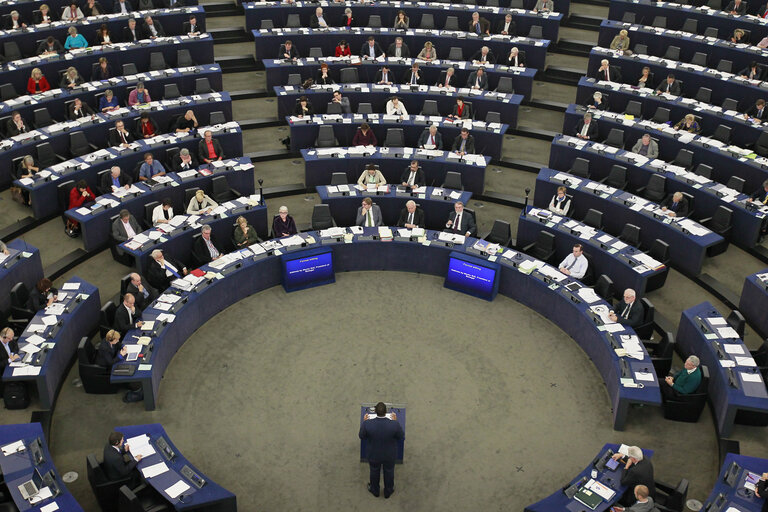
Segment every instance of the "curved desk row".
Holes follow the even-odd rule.
[[[334,136],[341,147],[353,146],[353,140],[357,130],[362,122],[367,122],[375,135],[380,146],[384,144],[388,129],[402,129],[405,146],[417,148],[420,136],[433,124],[437,124],[438,130],[442,137],[442,149],[450,150],[455,138],[460,136],[461,129],[466,126],[475,140],[475,146],[478,152],[497,160],[501,158],[503,140],[509,125],[494,123],[487,124],[483,121],[464,121],[454,122],[446,118],[410,115],[401,120],[398,116],[389,116],[379,114],[323,115],[301,119],[294,117],[286,117],[286,122],[290,126],[291,150],[295,152],[301,150],[315,147],[321,125],[329,125],[333,127]]]
[[[761,270],[763,271],[746,276],[743,286],[739,302],[738,309],[743,315],[749,324],[758,334],[761,338],[765,339],[768,335],[768,269]]]
[[[754,488],[754,481],[768,471],[768,460],[766,459],[727,453],[716,482],[702,509],[708,512],[725,512],[731,510],[736,510],[746,512],[761,512],[764,508],[765,498],[755,497]]]
[[[652,87],[657,87],[670,73],[674,74],[675,78],[683,82],[682,91],[683,96],[694,97],[699,88],[706,87],[712,90],[711,100],[712,104],[722,104],[726,98],[733,98],[746,105],[753,105],[757,99],[765,97],[765,89],[759,86],[760,81],[751,81],[737,77],[732,74],[709,69],[698,71],[691,71],[691,65],[686,65],[686,69],[681,68],[679,62],[643,55],[624,56],[605,48],[594,47],[590,52],[587,76],[596,78],[601,60],[608,59],[614,65],[620,68],[623,81],[634,85],[642,73],[642,69],[647,66],[654,75],[656,82]],[[734,72],[740,71],[736,68]]]
[[[768,176],[768,158],[764,157],[748,158],[747,155],[753,154],[751,150],[726,145],[709,137],[676,131],[667,124],[657,124],[650,120],[640,121],[625,120],[623,115],[604,111],[593,112],[593,120],[596,120],[599,133],[598,140],[605,140],[613,127],[623,130],[625,146],[632,147],[646,132],[658,139],[659,159],[672,162],[682,148],[693,152],[693,164],[704,163],[719,171],[715,175],[719,181],[725,182],[732,174],[745,180],[745,190],[751,192],[762,187],[762,183]],[[563,133],[575,135],[575,128],[584,115],[584,108],[570,104],[565,113]],[[726,178],[721,180],[720,176]]]
[[[732,434],[734,423],[768,425],[768,391],[760,373],[746,346],[716,309],[707,301],[682,312],[677,334],[677,343],[684,355],[697,355],[703,364],[709,367],[710,375],[708,392],[710,403],[714,414],[719,437],[728,437]]]
[[[660,57],[664,56],[668,47],[673,46],[680,48],[679,64],[690,63],[696,52],[707,53],[708,67],[715,68],[721,60],[728,60],[732,62],[732,72],[736,73],[749,65],[751,61],[765,62],[768,57],[768,50],[753,46],[760,40],[750,40],[751,45],[740,47],[730,41],[731,34],[721,39],[706,38],[702,35],[671,29],[660,29],[639,24],[626,24],[619,21],[603,20],[600,26],[598,46],[608,48],[616,35],[623,29],[628,30],[632,48],[637,44],[643,44],[647,46],[649,54]],[[704,27],[700,30],[703,34]]]
[[[603,212],[603,228],[610,233],[620,233],[626,223],[631,223],[641,228],[640,237],[641,245],[649,248],[655,239],[661,239],[670,246],[670,262],[673,267],[688,275],[699,275],[708,248],[724,243],[723,237],[688,219],[682,218],[673,219],[660,212],[657,204],[650,202],[626,192],[563,172],[542,168],[537,177],[533,205],[542,208],[546,208],[558,187],[567,184],[568,194],[573,195],[572,206],[572,216],[582,219],[590,208]],[[700,229],[702,234],[693,234]]]
[[[66,488],[53,463],[40,423],[0,425],[0,447],[5,448],[0,453],[0,471],[13,501],[19,511],[28,512],[47,510],[59,510],[63,512],[84,512],[82,508]],[[52,496],[38,501],[34,505],[22,497],[19,486],[37,477],[36,472],[42,477],[43,485],[51,491]],[[50,508],[54,502],[57,508]],[[5,456],[5,451],[12,452]]]
[[[661,405],[660,394],[652,362],[638,340],[641,360],[626,360],[617,356],[613,348],[622,346],[620,335],[636,338],[633,331],[618,324],[604,324],[601,318],[608,313],[609,305],[599,299],[591,305],[582,300],[577,289],[582,285],[546,265],[539,270],[532,270],[542,262],[508,249],[504,254],[491,256],[500,262],[499,293],[518,301],[557,323],[570,336],[575,340],[592,360],[603,377],[613,409],[614,429],[623,430],[630,403]],[[154,347],[149,358],[129,377],[111,375],[112,383],[138,382],[143,385],[145,409],[156,409],[161,379],[174,354],[194,331],[223,309],[252,294],[282,283],[281,251],[286,251],[279,239],[266,243],[268,254],[260,246],[256,257],[250,248],[240,251],[242,258],[231,262],[228,268],[213,268],[205,265],[202,270],[215,272],[225,277],[217,280],[208,275],[192,291],[184,292],[173,287],[166,292],[182,296],[170,311],[176,316],[173,322],[159,325],[160,333],[152,335]],[[471,254],[482,254],[472,248],[476,240],[468,237],[464,244],[448,245],[436,240],[438,233],[428,231],[426,240],[382,242],[370,239],[378,231],[374,228],[363,228],[364,235],[351,236],[347,244],[342,237],[322,239],[320,232],[302,233],[308,247],[321,245],[332,249],[335,271],[390,270],[417,272],[433,275],[446,275],[450,254],[455,251]],[[639,373],[650,374],[644,387],[630,387],[621,384],[622,375],[634,386]],[[155,308],[156,302],[143,313],[143,319],[150,320],[163,312]],[[125,338],[147,334],[140,331],[130,331]]]
[[[38,41],[44,40],[48,37],[53,37],[63,44],[67,37],[69,27],[74,26],[79,34],[83,35],[90,45],[96,46],[97,33],[102,25],[106,25],[114,39],[122,38],[122,28],[127,26],[127,19],[132,18],[137,19],[137,25],[142,26],[144,16],[150,15],[161,24],[167,35],[183,34],[183,24],[189,21],[189,15],[195,15],[199,23],[204,24],[205,20],[205,13],[204,8],[197,6],[169,9],[155,9],[132,12],[128,14],[111,14],[86,18],[75,23],[57,21],[47,25],[29,26],[25,29],[7,30],[0,31],[0,44],[14,42],[18,45],[22,55],[31,56],[37,55]],[[33,20],[25,20],[28,24]]]
[[[10,313],[10,293],[13,286],[19,282],[23,282],[27,289],[31,290],[44,275],[39,249],[28,244],[23,239],[14,239],[6,244],[9,251],[9,256],[0,253],[0,318]]]
[[[253,165],[247,156],[235,159],[222,160],[222,167],[201,166],[198,170],[204,170],[205,174],[195,171],[189,171],[181,176],[174,172],[167,175],[172,181],[151,186],[143,182],[135,184],[139,192],[131,192],[120,197],[110,193],[98,197],[88,213],[79,208],[70,209],[65,212],[66,217],[79,223],[84,250],[91,251],[107,245],[111,240],[111,231],[112,217],[118,215],[120,210],[127,208],[140,224],[151,219],[145,219],[145,205],[154,201],[161,203],[166,197],[172,201],[172,207],[176,213],[183,214],[187,207],[186,194],[187,190],[200,189],[210,193],[212,179],[224,175],[230,188],[234,189],[241,195],[249,196],[255,192]]]
[[[409,25],[414,28],[419,27],[425,14],[432,15],[435,27],[444,27],[448,16],[457,17],[459,29],[466,29],[471,21],[473,11],[490,22],[492,33],[496,33],[497,24],[504,21],[507,13],[511,14],[518,34],[528,34],[531,27],[537,25],[542,27],[543,38],[557,42],[559,25],[563,18],[562,3],[568,0],[559,0],[556,6],[559,12],[551,13],[536,13],[531,10],[515,9],[474,5],[415,2],[384,1],[365,4],[348,1],[329,4],[323,7],[323,15],[333,25],[340,24],[345,8],[351,7],[355,26],[371,26],[368,20],[371,15],[379,15],[383,27],[392,27],[398,12],[402,9],[409,18]],[[244,2],[246,30],[261,28],[261,20],[271,19],[275,27],[286,27],[288,14],[300,14],[301,27],[308,27],[318,4],[310,2],[297,2],[293,4],[249,2]]]
[[[341,69],[354,66],[362,83],[375,83],[376,76],[384,63],[376,61],[364,60],[357,58],[333,58],[304,58],[290,63],[277,59],[266,59],[262,61],[266,71],[267,89],[287,85],[290,74],[299,74],[302,78],[302,82],[309,78],[316,79],[321,62],[329,66],[329,75],[339,83]],[[425,84],[433,85],[439,82],[444,71],[449,67],[453,67],[455,71],[455,84],[461,87],[465,86],[470,75],[480,67],[467,61],[458,61],[442,60],[435,62],[419,61],[412,59],[387,58],[386,63],[392,74],[390,80],[394,83],[401,83],[406,72],[410,70],[414,61],[420,65],[420,72]],[[523,95],[525,102],[531,99],[533,80],[537,72],[535,68],[518,68],[493,64],[484,67],[488,77],[488,90],[495,91],[500,78],[505,77],[511,78],[515,94]]]
[[[644,0],[610,0],[608,20],[621,20],[626,12],[635,13],[638,17],[637,22],[651,24],[652,19],[658,16],[666,17],[668,28],[679,30],[688,18],[698,21],[699,31],[703,32],[706,27],[718,27],[720,38],[729,39],[736,28],[751,30],[753,43],[757,42],[768,34],[768,23],[760,17],[747,15],[732,15],[724,11],[714,10],[706,6],[698,7],[675,2]],[[756,13],[759,7],[760,2],[752,2],[747,5],[749,12]]]
[[[589,161],[590,178],[598,181],[608,176],[613,165],[624,166],[628,172],[628,189],[636,190],[647,185],[652,175],[658,174],[666,178],[666,191],[668,195],[678,191],[690,195],[695,201],[688,208],[695,210],[692,217],[699,218],[711,217],[719,206],[725,206],[733,211],[731,240],[740,247],[753,248],[757,243],[768,212],[768,207],[755,202],[756,210],[746,209],[748,194],[739,194],[719,183],[695,174],[679,166],[659,160],[649,161],[640,155],[624,150],[609,153],[605,151],[606,146],[595,142],[588,142],[575,137],[559,135],[554,138],[551,148],[549,166],[555,169],[571,169],[576,158],[582,158]],[[726,169],[717,168],[712,172],[723,175],[721,179],[726,179]]]
[[[84,179],[92,189],[99,188],[98,173],[116,165],[122,168],[122,172],[130,173],[136,165],[143,161],[144,152],[163,152],[154,156],[159,160],[164,160],[168,149],[186,148],[196,154],[202,134],[207,129],[213,131],[215,138],[221,143],[224,155],[243,155],[242,131],[236,123],[232,122],[213,127],[201,127],[197,136],[189,135],[164,134],[153,138],[134,142],[129,148],[107,148],[51,166],[46,170],[51,172],[51,176],[44,178],[37,175],[32,184],[24,185],[18,179],[14,182],[29,193],[32,200],[32,213],[37,218],[43,218],[58,213],[62,213],[69,205],[59,205],[57,186],[67,180],[77,181]]]
[[[122,64],[133,63],[138,70],[149,70],[150,54],[154,52],[161,53],[169,67],[175,67],[177,60],[177,50],[188,49],[197,65],[213,63],[213,39],[208,33],[197,36],[184,36],[160,38],[150,42],[122,43],[104,47],[93,47],[71,51],[65,54],[33,57],[7,63],[0,73],[3,78],[3,82],[12,84],[16,91],[26,91],[27,83],[33,68],[40,68],[43,74],[55,82],[58,78],[58,72],[74,66],[82,77],[91,76],[92,66],[102,57],[106,57],[115,74],[122,71]]]
[[[600,230],[596,230],[578,221],[556,215],[550,215],[545,211],[540,216],[538,208],[528,207],[527,215],[521,212],[516,239],[519,247],[535,243],[539,232],[546,231],[555,235],[555,264],[561,261],[572,252],[574,243],[581,243],[590,260],[595,278],[604,273],[613,280],[615,293],[620,294],[627,288],[634,289],[639,300],[647,292],[660,288],[664,283],[668,274],[668,268],[641,251]]]
[[[236,496],[216,483],[211,481],[185,458],[173,443],[161,424],[150,424],[115,427],[115,431],[122,433],[128,445],[132,447],[142,444],[149,444],[155,452],[142,458],[136,466],[146,482],[162,496],[174,510],[182,511],[187,510],[214,512],[233,512],[237,510]]]
[[[512,128],[516,127],[518,110],[523,98],[520,94],[507,94],[483,91],[472,92],[468,89],[459,89],[455,91],[444,91],[437,87],[419,86],[417,90],[412,90],[409,86],[365,84],[344,84],[306,90],[290,86],[273,88],[278,98],[278,116],[282,118],[291,115],[299,98],[304,95],[315,105],[318,113],[325,113],[327,103],[331,101],[334,90],[340,90],[343,97],[349,99],[352,112],[357,112],[360,103],[370,103],[374,112],[385,112],[386,104],[392,96],[397,96],[410,114],[416,114],[422,111],[425,100],[433,100],[437,102],[438,111],[445,116],[451,114],[458,98],[462,98],[468,103],[472,104],[474,119],[484,120],[489,112],[498,112],[501,116],[501,121]]]
[[[215,245],[225,253],[232,248],[232,241],[236,218],[243,216],[254,227],[261,238],[267,238],[270,227],[267,223],[267,205],[258,204],[258,195],[236,199],[219,206],[215,213],[200,216],[193,222],[184,212],[174,217],[187,217],[180,225],[172,224],[174,230],[168,233],[158,228],[152,228],[136,235],[140,239],[149,238],[134,249],[132,246],[136,238],[120,244],[120,249],[134,257],[136,270],[144,276],[153,250],[162,249],[165,254],[185,264],[191,271],[194,267],[191,257],[194,235],[200,232],[200,226],[207,224],[212,228],[211,237]]]
[[[33,383],[37,390],[41,409],[48,410],[53,408],[61,382],[65,379],[81,338],[88,335],[96,329],[101,305],[98,288],[77,277],[73,277],[61,286],[58,303],[64,306],[53,306],[37,313],[18,339],[20,355],[34,354],[29,364],[17,362],[8,364],[2,376],[4,382],[16,381]],[[65,311],[58,313],[56,307],[63,307]]]
[[[755,123],[752,119],[745,119],[743,113],[754,105],[743,105],[739,112],[733,111],[724,112],[722,107],[704,103],[688,98],[663,95],[656,95],[653,89],[645,88],[639,89],[633,85],[607,82],[596,82],[593,78],[582,77],[579,81],[576,104],[585,105],[592,101],[594,92],[598,91],[604,94],[604,102],[606,95],[610,112],[624,112],[630,100],[641,102],[642,119],[652,119],[658,108],[667,108],[670,112],[670,120],[673,125],[683,119],[685,115],[692,113],[699,118],[698,122],[704,133],[714,133],[717,126],[722,124],[731,128],[731,141],[738,146],[745,147],[754,143],[760,137],[765,124],[760,122]]]
[[[535,503],[525,507],[524,512],[543,512],[564,511],[577,512],[586,510],[586,506],[574,498],[569,498],[564,491],[575,485],[574,491],[581,489],[595,481],[599,482],[609,492],[613,491],[613,496],[607,500],[603,499],[592,509],[596,512],[604,512],[609,509],[614,502],[621,498],[627,487],[620,484],[624,469],[620,466],[613,470],[606,466],[606,462],[614,453],[618,453],[620,445],[609,443],[603,446],[591,463],[566,485],[549,496]],[[644,458],[650,459],[654,452],[650,450],[643,449]],[[597,478],[591,478],[592,470],[597,472]]]
[[[255,40],[255,55],[258,60],[273,59],[278,57],[279,48],[287,40],[291,40],[302,57],[308,55],[310,48],[316,47],[321,48],[323,55],[335,55],[335,48],[340,40],[345,40],[349,46],[351,51],[358,55],[361,47],[372,35],[385,53],[390,44],[394,43],[396,38],[401,37],[413,54],[417,55],[427,42],[432,42],[438,58],[448,58],[451,47],[461,48],[464,60],[468,60],[485,45],[498,58],[506,58],[513,46],[526,53],[526,65],[538,69],[545,69],[546,53],[551,41],[519,37],[496,35],[480,37],[472,33],[437,30],[410,29],[402,31],[364,27],[348,29],[344,28],[318,29],[269,29],[251,31]]]
[[[0,15],[9,14],[13,10],[17,10],[24,20],[32,20],[34,11],[39,10],[42,4],[46,4],[55,12],[60,12],[61,8],[68,6],[68,0],[25,0],[21,1],[11,0],[7,0],[0,3]],[[189,6],[198,4],[198,0],[185,0],[185,4]],[[102,5],[106,9],[110,9],[114,6],[107,0],[106,5]]]
[[[117,76],[108,80],[87,82],[78,87],[68,90],[56,88],[43,93],[32,95],[25,94],[16,98],[0,103],[0,115],[5,116],[17,110],[28,123],[33,120],[34,110],[45,107],[53,119],[60,120],[67,119],[69,114],[67,103],[77,98],[91,106],[97,112],[99,103],[96,95],[111,89],[117,99],[124,98],[121,104],[126,104],[130,90],[141,80],[152,98],[159,99],[163,97],[165,84],[176,84],[182,96],[190,96],[195,94],[195,79],[200,78],[207,78],[213,91],[222,91],[222,74],[219,64],[207,64],[188,68],[171,68],[154,72],[146,72],[128,76]],[[123,70],[112,70],[121,74]]]
[[[378,148],[366,147],[362,153],[347,153],[349,148],[325,148],[317,150],[301,150],[305,165],[305,183],[308,188],[331,183],[333,173],[342,172],[346,173],[348,182],[356,183],[367,164],[377,164],[388,183],[401,183],[400,178],[411,161],[417,161],[425,174],[426,184],[430,186],[440,186],[445,180],[447,171],[460,172],[463,189],[478,194],[483,192],[485,172],[491,158],[480,155],[469,155],[472,160],[458,158],[457,154],[446,151],[414,149],[410,148]]]
[[[322,203],[328,204],[334,220],[337,226],[355,226],[357,211],[364,197],[371,197],[374,203],[380,207],[384,225],[391,226],[396,226],[402,211],[405,207],[407,201],[414,200],[424,213],[426,228],[439,231],[444,229],[449,213],[454,211],[454,204],[460,200],[465,206],[472,197],[472,192],[455,191],[447,189],[436,189],[432,187],[424,187],[424,192],[411,194],[395,184],[388,187],[390,191],[377,194],[358,190],[354,184],[349,184],[347,195],[343,195],[333,187],[321,186],[316,187],[317,191]],[[440,195],[434,195],[435,190],[440,191]]]

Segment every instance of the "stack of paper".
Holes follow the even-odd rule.
[[[145,458],[156,453],[156,452],[150,442],[149,436],[145,434],[125,440],[125,443],[128,447],[131,454],[134,458],[140,455]]]

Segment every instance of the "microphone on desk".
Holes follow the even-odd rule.
[[[525,190],[525,202],[524,207],[522,213],[523,216],[526,216],[527,214],[526,212],[529,200],[529,195],[531,191],[530,187],[526,187]]]
[[[262,205],[264,204],[263,189],[263,179],[261,178],[258,179],[259,187],[259,193],[260,199],[259,204]]]

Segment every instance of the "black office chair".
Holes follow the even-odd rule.
[[[658,174],[652,174],[649,179],[648,183],[645,186],[638,189],[637,194],[647,199],[656,203],[660,203],[666,196],[666,177]]]
[[[581,222],[594,228],[598,230],[602,230],[602,221],[603,213],[598,210],[589,208],[587,212]]]
[[[608,137],[605,139],[604,144],[615,147],[620,148],[620,149],[624,147],[624,142],[625,138],[623,130],[616,128],[612,128],[609,132]]]
[[[89,483],[102,512],[113,512],[117,509],[118,495],[118,491],[121,486],[126,485],[130,482],[132,477],[130,475],[122,479],[115,481],[110,481],[106,476],[99,462],[94,454],[87,454],[87,475]]]
[[[696,19],[688,18],[684,21],[683,27],[682,25],[681,31],[693,34],[698,34],[698,22]]]
[[[760,135],[755,142],[755,143],[753,148],[758,155],[763,156],[768,156],[768,131],[764,130],[760,133]]]
[[[543,39],[543,30],[542,26],[536,25],[532,25],[530,28],[529,32],[528,37],[532,39]]]
[[[21,323],[27,323],[35,316],[36,311],[28,307],[29,295],[29,291],[23,282],[17,282],[11,289],[10,295],[11,309],[11,318],[15,321]]]
[[[393,147],[400,148],[405,147],[404,134],[404,130],[401,128],[387,128],[385,139],[383,145],[385,147]]]
[[[719,32],[717,28],[715,27],[707,27],[704,32],[704,36],[706,37],[710,37],[719,38]],[[720,10],[720,8],[717,9]]]
[[[339,146],[338,140],[336,139],[333,126],[327,125],[321,125],[318,132],[318,136],[315,142],[315,147],[320,148],[324,148],[335,147]]]
[[[463,61],[464,59],[463,55],[463,51],[461,47],[450,47],[449,53],[448,60],[453,61]]]
[[[340,69],[340,76],[339,83],[360,83],[357,68],[350,67]]]
[[[634,48],[634,53],[641,55],[648,55],[648,49],[647,45],[643,44],[637,43]]]
[[[750,353],[758,367],[763,367],[768,366],[768,339],[765,339],[759,348],[755,350],[751,350]]]
[[[161,204],[157,201],[152,201],[145,204],[144,207],[144,217],[142,223],[145,229],[149,229],[153,226],[152,217],[155,208]]]
[[[738,111],[739,109],[739,104],[738,100],[731,98],[725,98],[721,106],[724,111]]]
[[[94,363],[96,358],[97,352],[96,348],[87,336],[81,338],[77,351],[78,357],[78,368],[81,382],[85,392],[91,394],[113,394],[117,393],[119,386],[110,383],[110,377],[111,369]]]
[[[689,170],[693,167],[693,152],[689,150],[685,149],[680,149],[675,157],[673,161],[674,164],[685,168]]]
[[[33,110],[33,121],[35,128],[41,128],[49,126],[58,122],[58,121],[52,118],[48,109],[49,108],[41,108]]]
[[[370,15],[369,17],[367,26],[371,28],[381,28],[381,16],[379,15]]]
[[[212,93],[212,88],[209,79],[205,77],[195,79],[194,94],[203,94]]]
[[[239,197],[240,195],[236,190],[231,188],[225,176],[217,176],[212,179],[211,184],[212,189],[211,196],[217,203],[221,204]]]
[[[360,114],[373,114],[372,104],[370,103],[368,103],[362,102],[358,104],[358,109],[357,113]]]
[[[348,183],[348,179],[347,178],[346,173],[340,172],[333,172],[331,178],[331,185],[333,186],[346,184]]]
[[[8,62],[21,59],[23,58],[23,56],[18,45],[15,41],[3,42],[3,55],[5,56],[5,60]]]
[[[568,172],[573,175],[581,178],[588,179],[590,178],[590,174],[589,167],[590,163],[587,159],[580,157],[576,157]]]
[[[640,240],[641,228],[632,224],[628,223],[625,224],[619,237],[620,240],[627,244],[637,248],[640,246]]]
[[[513,81],[511,77],[500,77],[495,92],[499,93],[514,94],[514,90]]]
[[[309,58],[323,59],[323,52],[321,47],[311,47],[308,54]]]
[[[108,301],[100,308],[99,325],[99,330],[101,338],[105,337],[108,331],[113,329],[117,306],[113,301]]]
[[[323,230],[336,226],[335,222],[331,214],[329,204],[316,204],[313,208],[311,223],[311,230]]]
[[[702,377],[701,382],[698,388],[694,393],[686,395],[681,395],[673,399],[665,399],[663,402],[663,414],[665,419],[682,422],[697,423],[707,402],[707,393],[710,376],[708,367],[704,365],[699,366],[702,373]]]
[[[83,131],[70,132],[69,141],[70,153],[73,158],[85,155],[89,153],[97,151],[99,148],[93,144],[88,142],[88,139]]]
[[[723,59],[721,60],[720,60],[716,68],[716,70],[721,72],[732,73],[733,64],[731,60]]]
[[[660,262],[668,266],[670,258],[669,251],[670,253],[670,249],[668,244],[660,239],[655,239],[650,248],[648,252],[648,255]]]
[[[68,219],[65,215],[65,213],[69,208],[69,201],[71,190],[75,187],[75,183],[72,179],[64,182],[57,185],[57,198],[62,220],[66,227]]]
[[[631,12],[625,12],[622,18],[622,23],[636,24],[636,14]]]
[[[165,84],[164,89],[163,100],[167,100],[179,98],[181,95],[177,84],[173,83],[169,84]]]
[[[132,490],[127,485],[123,485],[119,488],[118,497],[118,512],[163,512],[169,510],[168,505],[164,502],[162,497],[152,488],[147,486],[147,484],[143,484]]]
[[[453,171],[447,171],[444,182],[441,186],[444,188],[455,190],[464,190],[461,178],[461,173]]]
[[[555,235],[549,232],[541,230],[538,234],[535,242],[522,248],[522,252],[532,257],[545,262],[550,262],[555,253]]]
[[[135,63],[126,63],[122,65],[123,75],[125,76],[138,74],[138,71]]]
[[[726,319],[727,324],[735,330],[738,334],[741,339],[745,338],[744,337],[745,329],[746,325],[746,321],[743,315],[737,310],[732,310]]]
[[[437,100],[425,100],[420,115],[427,116],[441,116],[437,105]]]
[[[162,52],[150,52],[150,58],[149,71],[156,71],[163,70],[168,68],[164,56]]]
[[[286,85],[289,86],[301,86],[302,82],[302,79],[301,74],[297,73],[291,73],[288,75],[288,79]]]
[[[701,219],[700,223],[706,227],[724,238],[723,242],[707,248],[707,255],[711,257],[722,253],[726,251],[729,243],[729,240],[732,229],[732,222],[733,212],[731,209],[721,205],[717,208],[712,217]]]
[[[420,21],[419,28],[425,30],[431,30],[435,28],[434,18],[433,14],[423,14]]]
[[[453,16],[447,16],[446,19],[443,30],[450,31],[459,31],[458,18],[459,17]]]
[[[712,90],[706,87],[700,87],[696,93],[695,98],[697,101],[709,104],[711,102]],[[705,57],[706,59],[706,54]]]
[[[676,487],[660,481],[655,481],[656,493],[655,505],[663,507],[663,511],[683,512],[686,503],[689,484],[688,479],[682,478]]]
[[[735,190],[740,193],[744,192],[745,180],[737,176],[732,176],[727,180],[726,186],[731,189]]]
[[[508,247],[512,239],[510,223],[499,219],[496,219],[490,231],[483,236],[481,238],[489,242],[498,244],[503,247]]]
[[[663,124],[669,122],[670,118],[670,109],[662,107],[657,107],[657,108],[651,120],[656,123]]]
[[[680,61],[680,47],[674,46],[668,46],[663,58],[674,61]]]
[[[634,328],[636,333],[640,339],[649,339],[653,332],[653,328],[655,308],[648,298],[642,298],[639,302],[643,306],[644,314],[642,323]]]
[[[713,168],[706,164],[700,163],[695,167],[694,173],[698,175],[706,178],[711,180]]]
[[[496,123],[501,125],[502,121],[500,112],[488,111],[486,115],[486,119],[485,120],[486,124]]]
[[[122,301],[124,296],[127,292],[127,288],[131,281],[131,274],[129,273],[122,277],[120,281],[120,293],[119,298],[121,303]]]
[[[642,103],[634,100],[630,100],[627,104],[624,113],[626,115],[630,115],[638,119],[642,118]],[[605,94],[602,99],[605,101]]]
[[[8,83],[3,83],[5,84],[0,84],[0,101],[6,101],[18,97],[18,94],[12,84]]]
[[[189,49],[181,49],[177,51],[177,60],[176,67],[179,68],[193,67],[195,64],[191,56],[191,53]]]
[[[327,105],[326,113],[329,114],[342,114],[342,108],[340,103],[332,102],[328,102]]]
[[[594,289],[595,293],[602,298],[610,303],[615,296],[615,290],[613,281],[605,274],[601,274],[595,282]]]
[[[725,144],[730,144],[732,128],[721,124],[717,126],[712,136],[714,139],[724,143]]]
[[[209,114],[209,125],[212,126],[223,124],[227,122],[223,111],[214,111]]]
[[[260,29],[268,30],[275,29],[273,20],[269,19],[263,19],[262,21],[261,19]],[[294,16],[298,17],[298,14]],[[288,26],[286,23],[286,27],[288,28]],[[291,16],[290,14],[289,17]]]
[[[600,182],[620,190],[625,189],[628,183],[628,173],[626,167],[618,165],[613,165],[610,170],[609,175],[601,180]]]
[[[652,361],[656,375],[660,377],[666,376],[670,372],[676,344],[673,332],[665,331],[657,342],[650,340],[641,340]]]
[[[652,22],[652,27],[665,28],[667,23],[667,18],[663,16],[655,16]]]

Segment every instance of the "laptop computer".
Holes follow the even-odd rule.
[[[25,482],[18,486],[19,491],[24,500],[28,500],[38,494],[40,489],[43,485],[43,480],[37,468],[35,468],[31,479]]]

